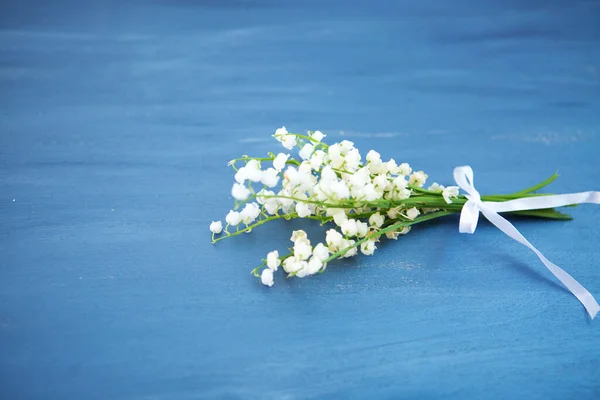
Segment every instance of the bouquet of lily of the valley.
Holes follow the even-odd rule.
[[[470,167],[457,167],[453,175],[458,186],[443,186],[437,183],[426,185],[429,176],[423,171],[414,171],[408,163],[399,163],[392,159],[384,161],[376,151],[370,150],[364,158],[352,142],[346,140],[329,145],[324,142],[325,135],[319,131],[298,134],[290,133],[283,126],[272,135],[287,151],[269,154],[265,157],[244,156],[231,160],[228,165],[235,169],[235,182],[231,191],[236,206],[225,217],[226,225],[219,221],[210,223],[213,243],[248,232],[261,225],[279,219],[312,219],[331,226],[326,232],[325,243],[312,243],[303,230],[294,230],[291,236],[293,247],[289,254],[281,254],[276,250],[268,253],[262,263],[252,271],[267,286],[274,285],[274,273],[281,267],[289,277],[301,278],[323,272],[329,263],[340,258],[352,257],[360,253],[369,257],[377,248],[378,242],[384,238],[395,240],[408,233],[413,225],[461,212],[460,232],[474,233],[480,212],[495,225],[513,238],[534,250],[546,265],[582,302],[593,317],[600,307],[586,290],[564,271],[547,260],[506,220],[499,213],[515,214],[546,219],[572,219],[569,215],[557,211],[556,207],[581,203],[600,203],[600,192],[587,192],[565,195],[551,195],[535,193],[557,178],[556,174],[536,185],[513,194],[480,195],[473,185],[473,174]],[[288,151],[298,150],[298,157],[291,156]],[[465,191],[467,195],[459,195],[459,187]]]

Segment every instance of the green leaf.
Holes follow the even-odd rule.
[[[532,217],[548,219],[559,220],[572,220],[573,218],[568,214],[560,212],[555,209],[539,209],[541,210],[536,210],[516,211],[508,213],[511,215],[516,215]]]

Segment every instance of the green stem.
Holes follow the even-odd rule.
[[[326,148],[330,147],[325,143],[323,142],[319,142],[307,135],[292,133],[288,132],[288,134],[293,135],[299,138],[302,138],[308,140],[312,143],[316,145],[323,146],[321,147]]]
[[[300,218],[297,213],[293,213],[285,215],[279,214],[263,219],[236,231],[237,232],[229,233],[226,235],[213,240],[212,242],[213,244],[221,240],[225,239],[242,234],[243,233],[252,231],[255,228],[263,224],[274,220],[283,219],[289,220],[290,219]],[[322,221],[327,217],[313,216],[308,216],[303,218],[317,220]]]

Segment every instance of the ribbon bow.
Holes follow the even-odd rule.
[[[600,306],[591,294],[578,282],[565,271],[551,262],[538,250],[508,221],[498,214],[502,212],[518,211],[551,208],[583,203],[600,204],[600,192],[584,192],[571,194],[551,195],[518,199],[501,202],[488,202],[482,201],[479,192],[475,189],[473,181],[473,170],[469,165],[454,168],[454,178],[458,186],[468,194],[464,197],[468,199],[461,211],[459,227],[459,232],[473,234],[477,226],[480,212],[493,224],[508,236],[531,249],[539,257],[542,262],[583,305],[592,319],[593,319],[600,310]]]

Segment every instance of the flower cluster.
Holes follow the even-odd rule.
[[[444,187],[436,182],[425,188],[428,175],[422,171],[414,171],[408,163],[398,163],[393,159],[383,160],[378,152],[371,150],[363,157],[352,141],[345,140],[329,145],[322,141],[327,136],[318,131],[301,134],[290,133],[284,127],[277,129],[273,137],[288,151],[297,150],[298,159],[287,152],[269,153],[267,157],[242,157],[229,162],[236,172],[231,194],[236,202],[234,210],[229,211],[225,218],[226,226],[220,220],[210,224],[214,242],[243,233],[272,220],[301,218],[312,219],[333,225],[326,233],[325,243],[312,244],[304,231],[294,231],[291,237],[293,245],[290,253],[280,256],[278,251],[269,252],[263,264],[252,271],[266,286],[274,285],[274,273],[281,266],[287,275],[302,278],[324,271],[328,263],[335,259],[355,256],[360,253],[368,256],[374,253],[381,238],[395,239],[409,232],[412,225],[432,219],[459,212],[466,200],[455,186]],[[498,196],[492,202],[511,198]],[[245,164],[238,168],[237,163]]]
[[[283,126],[272,135],[287,150],[298,149],[298,160],[287,153],[269,153],[269,157],[243,157],[229,162],[236,172],[231,194],[236,201],[236,210],[230,210],[225,219],[226,227],[219,220],[210,224],[214,242],[239,233],[249,231],[256,226],[275,219],[310,218],[326,223],[331,222],[337,227],[326,231],[325,243],[312,245],[305,232],[295,230],[291,238],[293,244],[292,253],[280,257],[278,251],[270,252],[262,266],[254,271],[266,286],[274,285],[273,273],[281,266],[288,276],[304,277],[321,272],[332,259],[355,256],[360,252],[365,255],[373,255],[381,235],[394,239],[410,230],[410,225],[421,215],[438,210],[432,207],[421,207],[408,201],[416,193],[442,194],[448,204],[459,194],[456,187],[445,188],[435,183],[428,190],[422,189],[429,176],[422,171],[413,171],[408,163],[398,163],[393,159],[382,161],[380,154],[373,150],[369,151],[364,159],[352,141],[345,140],[331,145],[322,142],[326,135],[319,131],[309,132],[305,135],[290,133]],[[244,162],[243,167],[237,168],[236,162]],[[224,232],[226,236],[214,237]]]

